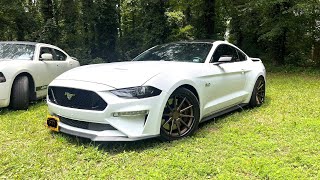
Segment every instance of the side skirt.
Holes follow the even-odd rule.
[[[209,116],[205,117],[201,119],[200,123],[210,120],[211,120],[224,114],[234,111],[238,109],[242,109],[243,107],[247,105],[248,104],[243,104],[245,103],[237,105],[236,105],[229,108],[216,113]]]
[[[46,85],[42,86],[36,87],[36,91],[46,90],[48,87],[48,85]]]

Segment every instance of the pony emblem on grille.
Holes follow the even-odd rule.
[[[64,95],[68,98],[66,99],[71,100],[72,98],[76,96],[76,94],[68,93],[70,92],[65,92],[65,94]]]

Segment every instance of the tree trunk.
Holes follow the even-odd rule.
[[[276,57],[276,64],[280,65],[284,65],[285,63],[285,59],[287,48],[286,44],[287,42],[287,30],[288,29],[284,28],[280,36],[276,42],[277,42],[278,46],[274,47],[277,48],[273,51],[275,52],[274,57]]]
[[[320,41],[316,42],[315,42],[313,46],[312,56],[312,60],[315,62],[318,67],[320,67]]]
[[[95,32],[94,31],[94,21],[93,17],[94,7],[94,2],[91,0],[83,0],[82,5],[82,9],[83,15],[82,19],[83,23],[84,35],[84,42],[86,46],[90,49],[91,48],[94,41],[93,36]]]
[[[118,20],[119,26],[118,25],[119,31],[119,33],[118,31],[120,39],[122,37],[122,33],[121,18],[121,0],[118,0],[118,11],[117,12],[118,16]]]
[[[191,23],[191,7],[189,2],[187,6],[187,7],[184,13],[185,15],[185,20],[186,24],[183,25],[186,26],[186,25]]]
[[[54,17],[53,12],[54,14],[53,8],[53,4],[52,0],[43,0],[41,3],[41,8],[44,19],[46,21],[53,18]]]
[[[204,22],[205,34],[205,38],[212,39],[210,38],[214,38],[215,28],[215,0],[205,0],[204,6],[205,4],[204,11]]]
[[[312,59],[316,64],[316,66],[320,67],[320,42],[319,37],[320,39],[320,33],[317,29],[317,23],[319,15],[319,6],[317,10],[316,6],[317,2],[312,2],[315,4],[312,7],[312,13],[313,11],[312,18],[312,23],[313,21],[312,30],[312,37],[313,41],[312,52]]]
[[[235,35],[235,43],[238,47],[243,48],[243,42],[244,38],[243,33],[241,29],[241,23],[239,19],[235,18],[233,18],[230,23],[231,23],[231,31],[232,31],[231,33]]]

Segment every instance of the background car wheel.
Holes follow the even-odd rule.
[[[11,99],[10,103],[12,108],[16,110],[24,110],[28,108],[29,102],[29,81],[27,77],[25,76],[20,76],[16,78],[13,84],[11,95]]]
[[[256,82],[253,90],[251,98],[249,104],[250,107],[257,107],[261,106],[264,102],[265,98],[265,81],[263,77],[259,77]]]
[[[193,134],[197,128],[199,123],[199,119],[200,113],[198,100],[194,94],[189,90],[184,88],[179,88],[170,96],[166,104],[162,117],[160,133],[162,139],[170,141],[182,138]]]

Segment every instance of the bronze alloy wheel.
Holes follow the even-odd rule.
[[[184,88],[179,89],[171,95],[166,104],[162,118],[161,125],[161,135],[164,139],[169,140],[173,140],[178,139],[191,134],[195,131],[199,122],[199,106],[198,101],[192,92]]]
[[[262,105],[264,103],[265,99],[265,81],[263,77],[259,77],[256,82],[252,93],[251,100],[250,98],[249,106],[254,107],[258,107]]]
[[[257,105],[261,105],[264,101],[265,97],[265,83],[263,79],[260,79],[258,82],[258,86],[256,88],[256,99]]]

